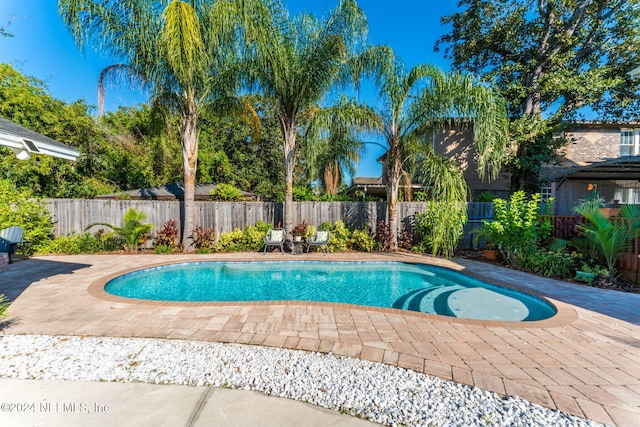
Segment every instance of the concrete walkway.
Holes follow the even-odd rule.
[[[373,426],[377,424],[293,400],[271,397],[257,392],[208,387],[130,383],[97,383],[62,381],[0,380],[0,401],[5,405],[0,413],[0,424],[6,426],[93,426],[165,426],[169,427],[182,426],[200,427],[211,426],[244,427],[251,426],[280,427]]]
[[[607,291],[543,278],[467,259],[444,260],[408,254],[384,255],[349,254],[296,256],[273,254],[217,254],[208,256],[162,255],[121,256],[117,255],[38,257],[12,264],[8,272],[0,273],[0,291],[15,300],[4,333],[141,337],[151,337],[228,342],[327,352],[395,365],[456,381],[503,394],[516,395],[541,405],[611,425],[640,426],[640,295]],[[316,260],[390,260],[439,264],[494,282],[546,296],[557,306],[558,314],[551,319],[538,322],[492,322],[467,320],[395,310],[322,303],[300,303],[281,301],[265,303],[173,303],[125,300],[105,293],[102,288],[108,278],[141,267],[188,260]]]

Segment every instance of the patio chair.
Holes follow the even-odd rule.
[[[307,240],[307,252],[308,254],[311,247],[320,247],[324,252],[328,252],[328,247],[327,245],[329,241],[330,235],[329,231],[325,230],[319,230],[313,238]]]
[[[264,243],[265,245],[263,253],[268,249],[266,248],[276,246],[280,248],[282,254],[284,254],[285,233],[283,229],[269,229],[264,239]]]
[[[0,250],[1,253],[6,251],[9,255],[9,263],[12,264],[12,254],[15,253],[15,248],[19,243],[23,252],[24,252],[24,240],[23,238],[24,232],[22,228],[18,226],[10,226],[0,231],[0,239],[4,240],[4,245],[7,250]]]

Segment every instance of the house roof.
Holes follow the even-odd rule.
[[[568,122],[566,130],[570,132],[572,130],[579,128],[635,128],[640,127],[640,122],[634,121],[615,122],[595,121],[582,121]]]
[[[383,185],[383,181],[382,177],[353,177],[352,180],[352,186],[357,185]]]
[[[576,167],[566,171],[559,181],[561,183],[568,180],[640,180],[640,156],[626,156],[622,157],[600,162],[593,163],[589,165],[580,167]]]
[[[0,117],[0,144],[11,148],[12,150],[20,160],[25,160],[29,158],[32,153],[41,154],[75,161],[81,152],[76,149],[61,143],[53,139],[12,122],[4,118]]]
[[[113,199],[122,198],[124,194],[125,196],[132,199],[153,200],[184,200],[184,183],[175,183],[161,186],[132,190],[115,193],[95,196],[94,199]],[[217,189],[217,184],[213,183],[199,183],[195,185],[195,200],[211,200],[211,191]],[[253,193],[241,191],[245,200],[257,200],[258,196]]]

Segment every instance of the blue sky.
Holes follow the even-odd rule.
[[[97,78],[103,68],[116,62],[89,49],[80,53],[57,13],[57,2],[52,0],[0,0],[0,26],[10,21],[7,31],[15,37],[0,37],[0,62],[9,63],[24,74],[35,77],[45,82],[52,96],[68,103],[82,98],[90,105],[97,105]],[[372,43],[390,45],[408,66],[424,63],[436,64],[446,70],[451,66],[441,53],[433,52],[434,42],[448,30],[440,25],[440,17],[456,11],[457,0],[434,2],[419,0],[359,0],[359,5],[366,12],[369,22],[369,36]],[[145,101],[145,96],[130,88],[107,87],[105,103],[106,110],[116,110],[119,106],[136,104]],[[284,0],[292,14],[304,10],[321,15],[335,7],[339,0]],[[381,167],[375,160],[382,152],[381,148],[373,145],[368,147],[367,153],[358,166],[356,176],[381,176]]]

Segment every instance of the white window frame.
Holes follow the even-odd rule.
[[[614,200],[618,200],[620,204],[640,204],[640,188],[634,187],[629,188],[616,188],[614,195]]]
[[[640,155],[640,130],[636,129],[626,129],[622,128],[620,134],[620,156],[623,157],[622,152],[622,147],[631,147],[631,152],[630,156],[636,156]],[[631,134],[631,143],[623,143],[625,134]]]
[[[552,186],[548,185],[550,186],[542,186],[540,187],[540,191],[541,201],[548,201],[553,195],[553,191]]]

